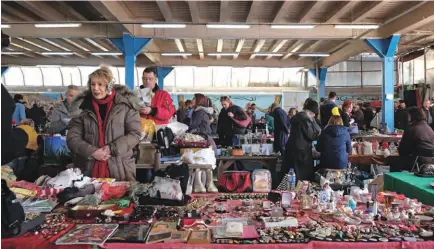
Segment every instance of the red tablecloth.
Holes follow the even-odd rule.
[[[164,243],[154,244],[140,244],[118,243],[106,243],[101,247],[108,249],[203,249],[207,248],[214,249],[226,249],[230,248],[243,249],[301,249],[357,249],[404,249],[402,248],[411,249],[434,249],[434,241],[420,242],[370,242],[363,243],[365,242],[329,242],[313,241],[306,244],[253,244],[245,245],[223,244],[201,244],[197,245],[185,244],[168,244]]]

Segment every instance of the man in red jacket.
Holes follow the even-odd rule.
[[[150,107],[144,107],[140,109],[140,115],[145,118],[153,120],[157,125],[168,124],[175,112],[175,108],[174,108],[170,94],[166,91],[159,89],[157,82],[157,72],[156,68],[151,67],[147,68],[143,71],[142,78],[143,84],[140,88],[148,88],[152,89],[152,99]]]

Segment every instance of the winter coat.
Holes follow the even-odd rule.
[[[334,169],[343,169],[347,167],[348,161],[348,157],[347,153],[351,153],[352,149],[351,144],[351,139],[348,130],[345,126],[335,125],[328,125],[322,132],[319,138],[318,143],[316,147],[317,151],[321,152],[320,163],[321,168]]]
[[[186,121],[187,115],[187,111],[181,108],[179,108],[176,113],[177,118],[177,122],[184,123]]]
[[[272,113],[270,114],[273,116],[274,120],[274,141],[273,143],[274,151],[278,151],[282,153],[283,155],[285,148],[286,144],[288,140],[288,137],[290,126],[286,112],[280,107],[276,107]]]
[[[24,104],[17,102],[15,104],[15,108],[12,116],[12,120],[15,120],[15,124],[18,125],[20,125],[21,121],[26,119],[26,109]]]
[[[362,110],[362,111],[364,115],[364,121],[366,125],[366,127],[368,130],[371,126],[371,123],[375,116],[374,115],[372,108],[369,107]]]
[[[283,173],[281,177],[288,172],[290,168],[294,168],[296,173],[297,180],[311,180],[314,173],[312,151],[312,143],[317,137],[321,131],[321,129],[316,122],[314,118],[309,117],[306,112],[302,111],[294,116],[291,120],[291,127],[289,139],[286,145],[284,165],[282,167]]]
[[[430,125],[434,130],[434,108],[432,107],[431,107],[427,109],[423,108],[422,109],[424,112],[426,116],[426,120],[429,126]],[[432,122],[429,122],[430,121]]]
[[[340,113],[343,121],[343,125],[346,127],[350,127],[350,125],[351,117],[345,112],[341,111]]]
[[[434,157],[434,132],[425,121],[420,121],[409,126],[408,130],[405,130],[398,149],[400,156],[406,156],[410,155],[415,156],[430,157]]]
[[[332,115],[332,109],[335,107],[337,107],[336,103],[330,100],[326,100],[322,106],[321,104],[320,111],[320,118],[322,127],[325,127],[328,123],[329,120]]]
[[[355,121],[358,125],[359,130],[360,129],[363,129],[365,124],[363,111],[360,108],[359,110],[354,112],[353,116],[355,120]]]
[[[139,142],[141,134],[141,123],[139,113],[140,108],[139,101],[135,94],[124,86],[116,85],[114,87],[116,93],[113,104],[107,122],[107,127],[105,131],[105,144],[110,146],[111,153],[111,157],[108,161],[108,165],[110,176],[118,181],[126,181],[135,180],[136,174],[135,160],[133,156],[133,149]],[[92,96],[89,91],[85,91],[76,98],[71,105],[71,120],[68,126],[67,143],[68,147],[75,155],[75,166],[82,167],[85,175],[90,177],[95,161],[91,154],[98,149],[98,127],[96,115],[92,105]]]
[[[192,115],[192,119],[190,123],[188,132],[201,133],[208,134],[206,135],[211,135],[211,126],[210,128],[213,109],[212,107],[205,107],[199,106],[194,110]]]
[[[68,125],[68,124],[64,122],[65,120],[70,118],[69,111],[69,105],[66,100],[64,100],[56,105],[53,109],[53,112],[51,117],[51,121],[48,125],[47,132],[55,134],[56,133],[63,133],[66,129]]]
[[[234,114],[234,118],[238,120],[246,120],[247,118],[245,112],[238,106],[234,105],[225,110],[223,107],[221,110],[218,119],[218,124],[217,131],[219,135],[219,137],[222,136],[233,136],[236,134],[245,134],[245,132],[246,128],[243,128],[236,125],[233,121],[228,115],[229,112],[232,112]]]
[[[142,117],[150,119],[154,121],[156,125],[168,124],[170,120],[175,113],[176,111],[173,105],[172,100],[170,95],[167,91],[161,90],[157,87],[153,89],[154,93],[154,96],[152,97],[151,106],[152,110],[150,114],[146,115],[141,114]]]
[[[408,109],[406,109],[398,108],[395,114],[394,118],[395,128],[405,130],[407,129],[409,124],[408,117]]]

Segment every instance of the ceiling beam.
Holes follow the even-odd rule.
[[[160,48],[156,44],[154,39],[152,39],[145,47],[143,52],[148,58],[150,60],[155,64],[160,64],[161,60],[160,53]]]
[[[238,58],[239,54],[241,51],[243,47],[245,40],[246,39],[239,39],[237,42],[237,43],[236,47],[235,52],[238,54],[234,55],[233,59],[236,60]]]
[[[28,22],[37,21],[36,19],[27,15],[23,13],[19,10],[12,7],[11,7],[5,3],[3,4],[1,4],[2,12],[1,14],[3,18],[4,12],[6,12],[15,16],[23,20]]]
[[[412,45],[421,40],[428,39],[431,37],[434,37],[434,35],[421,35],[416,38],[412,39],[408,41],[403,42],[402,41],[400,45]]]
[[[354,1],[347,1],[341,3],[341,6],[333,8],[327,15],[325,22],[326,23],[336,23],[339,18],[345,13],[351,10],[353,6]]]
[[[373,2],[369,2],[368,6],[367,6],[359,12],[355,14],[354,18],[352,18],[351,22],[356,23],[362,23],[364,19],[365,19],[370,15],[372,15],[373,11],[374,11],[381,6],[384,2],[382,1],[377,1]]]
[[[256,19],[257,16],[260,11],[260,7],[261,3],[260,1],[252,1],[251,4],[248,15],[246,19],[246,23],[251,23],[261,21]]]
[[[200,23],[201,21],[197,4],[197,1],[187,1],[189,7],[191,18],[193,23]]]
[[[196,41],[198,49],[200,59],[204,59],[204,52],[202,39],[196,39]]]
[[[157,4],[166,22],[172,22],[173,20],[173,18],[171,10],[169,5],[167,1],[156,1]]]
[[[302,48],[304,44],[304,41],[302,40],[298,40],[300,41],[297,41],[288,48],[286,53],[281,59],[281,61],[284,60],[288,59],[291,56],[296,52]]]
[[[220,22],[227,22],[229,18],[229,1],[220,1],[220,19],[219,17]]]
[[[294,60],[287,60],[283,61],[277,60],[266,60],[268,61],[260,60],[251,60],[239,59],[235,60],[228,58],[223,58],[219,60],[216,60],[212,58],[205,58],[204,60],[196,59],[192,58],[188,60],[184,60],[179,58],[173,57],[167,57],[161,62],[166,66],[220,66],[243,67],[276,67],[280,68],[295,67],[303,67],[312,65],[312,60],[309,58],[300,61]]]
[[[174,39],[174,41],[177,47],[180,52],[185,52],[185,50],[181,40],[179,39]],[[182,55],[183,59],[187,59],[187,56],[183,56]]]
[[[90,4],[101,13],[101,15],[105,18],[110,21],[132,21],[132,16],[130,12],[121,2],[117,1],[89,1]],[[134,30],[135,26],[130,24],[116,24],[112,26],[119,31],[122,34],[113,38],[117,38],[121,37],[123,33],[127,33],[134,34]]]
[[[276,40],[274,43],[274,44],[269,51],[269,52],[276,53],[289,41],[285,39],[283,40]],[[270,55],[266,57],[265,60],[268,60],[272,58],[272,56]]]
[[[48,65],[75,66],[99,66],[102,64],[113,66],[125,66],[125,61],[117,59],[113,57],[102,57],[104,58],[90,57],[84,59],[77,57],[69,56],[65,57],[37,58],[27,58],[23,57],[13,58],[7,58],[2,55],[1,59],[1,65],[18,65],[25,66]],[[136,63],[152,65],[145,57],[137,57]]]
[[[209,29],[204,25],[188,25],[183,29],[147,29],[141,28],[139,24],[134,24],[134,28],[130,29],[135,37],[147,38],[168,39],[178,38],[181,39],[207,39],[211,40],[224,39],[256,39],[259,37],[267,37],[267,39],[301,39],[318,40],[322,39],[329,40],[335,40],[350,39],[354,37],[353,31],[348,29],[336,29],[331,25],[319,25],[313,29],[303,29],[296,32],[287,32],[277,29],[273,29],[268,25],[255,25],[247,29]],[[122,31],[112,24],[84,24],[79,28],[71,28],[67,29],[63,28],[37,29],[31,24],[15,24],[16,28],[3,30],[3,32],[13,37],[20,37],[71,38],[118,38],[122,36]],[[107,4],[116,2],[103,2]],[[126,26],[132,26],[128,24],[123,24]]]
[[[385,38],[395,34],[404,34],[409,31],[415,30],[419,27],[426,25],[434,21],[434,2],[423,2],[396,17],[394,17],[376,30],[369,31],[360,39],[367,38]],[[345,45],[337,51],[330,55],[330,56],[319,61],[319,65],[322,67],[328,67],[336,64],[352,56],[358,55],[368,49],[363,40],[356,39],[354,40],[347,41]]]
[[[217,43],[217,47],[216,52],[218,53],[222,52],[223,48],[223,41],[222,39],[218,39]],[[222,56],[218,55],[216,56],[217,60],[221,59],[221,57]]]
[[[249,58],[249,60],[250,60],[254,59],[256,55],[253,53],[255,53],[259,52],[265,43],[267,41],[264,39],[259,39],[261,40],[257,40],[251,55]]]
[[[45,2],[33,1],[17,1],[15,2],[19,4],[28,10],[42,18],[42,19],[52,21],[64,21],[66,20],[65,15],[59,12],[55,9],[49,4]]]
[[[289,10],[292,3],[291,1],[284,1],[276,14],[275,18],[273,19],[273,23],[284,23],[285,21],[285,16],[288,11]]]
[[[317,1],[313,2],[308,2],[306,5],[304,12],[303,11],[300,17],[299,22],[299,23],[303,23],[307,22],[312,15],[318,8],[322,3],[321,1]]]
[[[52,41],[45,38],[39,38],[42,40],[50,44],[59,48],[64,51],[74,51],[74,54],[79,57],[84,58],[86,58],[87,57],[78,52],[76,52],[76,49],[69,44],[63,41],[64,40],[57,39],[56,41]]]
[[[81,21],[87,21],[87,19],[74,9],[70,6],[64,1],[57,1],[57,2],[61,7],[67,11],[68,15],[72,16],[76,18],[76,20]]]

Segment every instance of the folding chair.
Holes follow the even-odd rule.
[[[416,172],[414,170],[416,166],[417,172],[421,171],[420,170],[418,161],[419,157],[420,156],[416,156],[416,158],[413,164],[413,166],[411,172]]]

